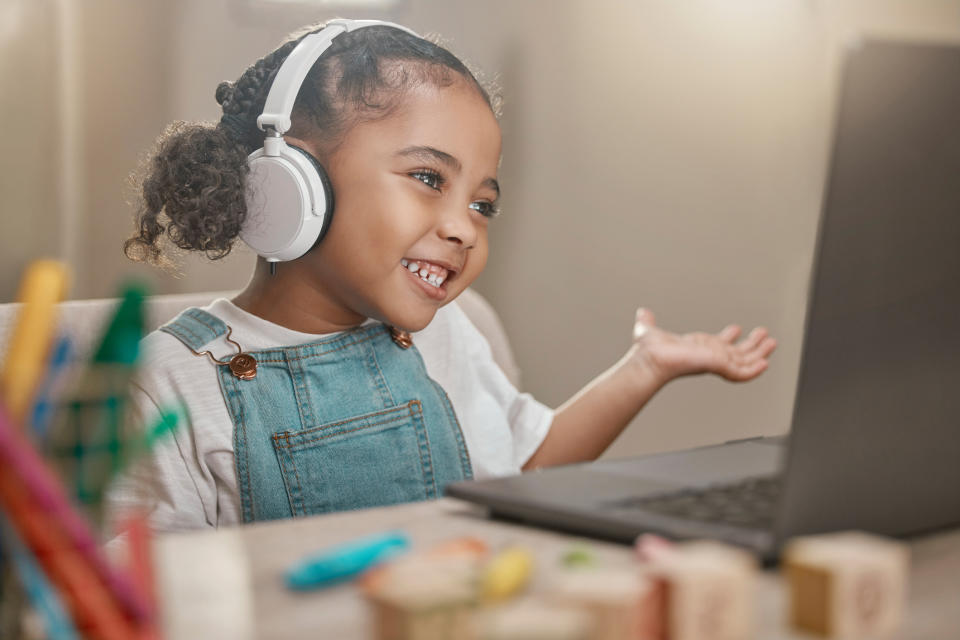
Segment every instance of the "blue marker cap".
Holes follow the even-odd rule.
[[[336,584],[347,580],[373,566],[405,551],[409,548],[409,540],[405,533],[399,532],[390,533],[369,537],[329,549],[319,554],[301,560],[286,572],[286,583],[291,589],[306,590]]]

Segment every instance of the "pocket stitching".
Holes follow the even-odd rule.
[[[295,502],[300,505],[300,515],[305,515],[305,509],[302,503],[302,485],[297,467],[294,463],[293,468],[297,486],[297,498],[295,501],[290,491],[287,491],[288,500],[292,515],[298,515],[298,510],[295,506]],[[284,478],[289,477],[289,473],[284,458],[287,456],[279,455],[278,458],[283,472]]]
[[[438,494],[438,490],[436,480],[436,475],[434,472],[432,461],[432,456],[429,438],[429,431],[424,424],[423,433],[427,452],[431,453],[429,467],[423,462],[423,455],[421,451],[421,463],[422,467],[429,470],[430,479],[432,487],[432,497],[435,498]],[[422,448],[418,447],[418,451]],[[422,417],[422,410],[421,412],[420,411]]]
[[[419,406],[420,402],[415,400],[406,404],[386,410],[318,426],[313,428],[295,432],[288,431],[271,435],[273,439],[280,447],[295,448],[325,439],[373,427],[380,426],[394,422],[401,421],[414,416],[413,405]],[[370,422],[356,428],[334,434],[324,435],[306,440],[301,440],[296,443],[291,443],[290,438],[314,431],[320,432],[338,426],[358,421],[365,421],[369,418],[384,415],[390,413],[396,413],[379,422]],[[406,409],[404,413],[397,412]],[[285,443],[279,441],[284,439]]]

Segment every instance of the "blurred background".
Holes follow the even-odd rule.
[[[554,407],[621,356],[629,344],[634,311],[639,304],[654,309],[660,325],[675,331],[718,330],[729,322],[767,326],[781,343],[768,373],[744,386],[706,378],[685,379],[666,387],[605,455],[615,457],[785,432],[789,429],[816,228],[829,161],[835,96],[843,48],[863,37],[960,42],[960,0],[388,0],[0,0],[0,109],[7,151],[0,158],[0,303],[14,300],[21,271],[35,257],[58,257],[72,265],[71,298],[108,297],[128,277],[144,278],[156,293],[216,291],[243,288],[254,258],[242,245],[225,261],[186,258],[178,276],[128,262],[121,245],[132,230],[133,193],[127,180],[167,124],[175,120],[218,120],[214,90],[219,81],[232,79],[303,24],[335,17],[378,18],[399,22],[423,34],[438,34],[453,52],[499,84],[503,97],[502,215],[490,227],[491,259],[476,287],[499,312],[521,368],[523,388]]]

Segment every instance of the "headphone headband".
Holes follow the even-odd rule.
[[[263,112],[257,119],[257,125],[262,131],[273,130],[272,135],[282,135],[291,128],[291,114],[295,101],[305,77],[316,61],[331,44],[334,39],[343,33],[371,26],[389,26],[417,36],[415,32],[403,26],[393,23],[374,20],[360,20],[336,19],[329,21],[321,31],[305,36],[284,61],[277,73],[269,91]]]

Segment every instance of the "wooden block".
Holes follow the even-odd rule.
[[[795,538],[785,547],[783,564],[790,591],[790,623],[794,628],[828,637],[854,638],[882,636],[894,632],[901,623],[906,595],[909,566],[909,550],[904,543],[856,531]]]
[[[395,561],[379,574],[375,583],[366,586],[366,597],[373,610],[375,639],[384,640],[470,640],[472,617],[478,601],[480,567],[478,558],[466,555],[444,556],[408,556]]]
[[[554,577],[546,591],[547,596],[551,602],[585,610],[592,615],[594,622],[590,640],[623,640],[636,638],[641,624],[641,607],[652,590],[654,584],[640,575],[634,566],[627,569],[595,568],[563,571]]]
[[[655,586],[646,606],[649,612],[643,616],[645,623],[640,636],[644,640],[741,640],[753,637],[755,625],[755,605],[758,567],[752,555],[743,550],[715,542],[696,541],[676,545],[672,551],[661,555],[644,566],[643,572],[654,581]]]
[[[474,637],[478,640],[591,640],[595,624],[593,618],[587,611],[574,607],[538,600],[528,599],[497,607],[478,613],[474,622]]]
[[[401,603],[382,600],[374,602],[374,637],[383,640],[469,640],[474,606],[473,602],[446,603],[411,607],[406,603]]]

